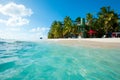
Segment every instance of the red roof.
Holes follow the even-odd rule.
[[[90,30],[87,32],[91,35],[96,33],[96,31],[94,30]]]

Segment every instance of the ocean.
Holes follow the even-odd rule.
[[[120,49],[110,48],[103,48],[89,47],[75,46],[59,45],[61,44],[52,43],[45,41],[34,42],[26,41],[17,41],[4,40],[0,41],[0,80],[120,80]]]

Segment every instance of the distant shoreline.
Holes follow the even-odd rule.
[[[45,42],[52,43],[54,46],[54,44],[58,44],[68,46],[81,46],[88,47],[92,47],[96,48],[94,47],[98,48],[96,47],[101,48],[120,48],[120,38],[60,38],[58,39],[48,39],[34,40],[13,40],[11,39],[7,40],[8,42],[11,41],[9,42],[18,41],[22,41],[37,42],[41,42],[41,40],[44,44]],[[6,41],[6,39],[0,39],[4,41],[5,40]]]
[[[47,39],[47,41],[51,42],[55,42],[56,44],[60,44],[70,46],[79,46],[92,47],[108,48],[119,48],[120,46],[120,38],[82,38],[78,39],[80,38],[76,39],[67,38],[65,39]]]

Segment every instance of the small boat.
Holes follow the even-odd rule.
[[[43,39],[41,36],[40,39]]]

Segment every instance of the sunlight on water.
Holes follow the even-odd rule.
[[[47,42],[31,42],[13,41],[14,42],[1,41],[0,44],[0,80],[120,80],[120,50],[118,49],[110,49],[92,48],[78,47],[66,46],[55,44],[54,44]]]

